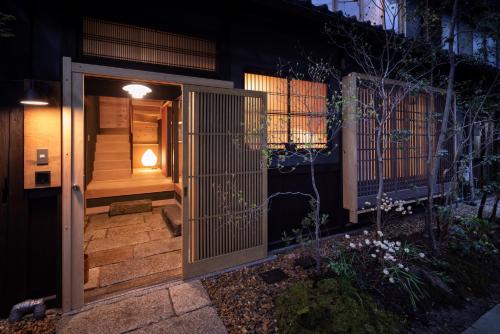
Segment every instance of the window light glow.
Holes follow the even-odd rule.
[[[138,84],[130,84],[123,87],[123,90],[127,91],[132,97],[137,99],[141,99],[147,94],[152,92],[152,90],[148,87],[144,85]]]
[[[141,162],[144,167],[152,167],[156,166],[157,162],[157,158],[153,151],[151,149],[147,149],[143,155],[141,159]]]

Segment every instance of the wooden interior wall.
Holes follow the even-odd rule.
[[[100,130],[112,129],[118,133],[129,133],[129,99],[127,98],[99,96],[99,126]]]
[[[86,136],[85,151],[85,181],[87,186],[91,182],[94,168],[94,164],[96,145],[97,135],[99,131],[99,100],[98,96],[85,96],[85,132]]]
[[[161,118],[161,108],[163,103],[159,100],[139,99],[132,99],[131,104],[133,119],[132,126],[133,150],[132,154],[133,160],[133,168],[139,168],[143,167],[141,160],[144,153],[149,149],[153,151],[157,158],[157,166],[161,165],[161,153],[159,149],[161,137],[158,130],[158,122]]]

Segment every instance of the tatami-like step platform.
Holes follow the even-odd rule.
[[[162,210],[162,216],[164,220],[169,231],[176,237],[182,235],[182,209],[177,205],[174,204],[170,205],[166,205]]]
[[[138,168],[133,170],[132,174],[128,179],[97,181],[92,180],[87,187],[86,192],[86,199],[123,196],[161,192],[174,191],[175,186],[170,177],[166,177],[162,174],[160,169]]]

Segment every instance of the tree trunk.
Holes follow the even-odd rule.
[[[433,200],[435,192],[435,188],[439,166],[440,152],[442,149],[446,136],[448,125],[448,120],[452,109],[453,99],[453,92],[456,68],[455,59],[455,55],[453,50],[455,33],[455,29],[457,25],[458,15],[458,4],[459,0],[455,0],[453,6],[453,11],[451,24],[448,37],[448,50],[449,66],[448,83],[446,93],[446,99],[441,126],[436,147],[431,164],[431,171],[428,180],[428,216],[425,222],[425,229],[429,237],[431,247],[435,251],[437,251],[437,246],[432,226],[433,220]]]
[[[474,133],[473,129],[473,125],[471,122],[469,132],[468,153],[468,158],[469,180],[469,189],[470,193],[469,195],[469,199],[471,202],[475,201],[475,188],[474,181],[473,160],[473,137]]]
[[[377,164],[378,190],[376,200],[377,215],[376,216],[376,225],[377,231],[382,231],[382,212],[381,208],[383,192],[384,184],[383,156],[382,155],[382,127],[377,125],[376,134],[376,156]]]
[[[481,219],[483,218],[483,214],[485,205],[488,195],[489,194],[485,191],[483,191],[483,192],[480,203],[478,208],[477,217],[477,218]]]
[[[500,193],[499,191],[496,195],[494,204],[492,210],[492,212],[490,218],[490,222],[494,222],[496,221],[496,217],[498,204],[500,200]]]
[[[314,214],[315,226],[315,246],[316,250],[315,252],[316,272],[320,275],[321,267],[321,258],[320,249],[321,245],[320,240],[320,227],[321,222],[320,213],[320,202],[321,198],[317,186],[315,176],[315,171],[314,160],[312,156],[312,151],[310,154],[310,161],[311,181],[312,185],[315,195],[315,201],[314,206],[315,210]]]

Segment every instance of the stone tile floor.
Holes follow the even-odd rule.
[[[127,333],[141,334],[146,333],[205,334],[220,334],[227,333],[226,329],[212,306],[208,295],[200,281],[192,281],[168,287],[164,285],[131,292],[123,296],[88,304],[77,314],[63,316],[57,325],[57,333],[71,334],[100,333],[112,334]]]
[[[89,280],[85,285],[85,302],[91,301],[108,294],[119,292],[142,286],[155,284],[179,278],[181,274],[181,253],[182,237],[173,237],[167,228],[160,213],[160,208],[155,208],[152,212],[121,215],[110,217],[106,214],[102,214],[89,216],[84,235],[84,252],[89,255]]]

